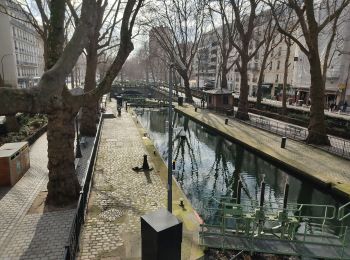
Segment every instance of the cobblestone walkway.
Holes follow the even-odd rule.
[[[47,140],[46,135],[42,135],[30,148],[30,157],[31,167],[17,184],[11,188],[0,188],[0,259],[62,259],[71,224],[75,210],[65,210],[53,212],[34,214],[27,213],[33,202],[40,192],[47,190],[46,186],[48,181],[47,158]],[[85,169],[85,165],[92,147],[92,141],[89,137],[86,142],[86,146],[82,148],[83,157],[79,162],[77,168],[77,173],[81,181]]]
[[[140,216],[165,206],[166,190],[157,171],[151,171],[149,175],[142,172],[137,173],[132,170],[133,167],[142,165],[143,154],[147,154],[137,129],[130,115],[123,111],[122,116],[114,119],[105,119],[103,125],[101,138],[94,175],[92,192],[90,198],[88,214],[82,235],[79,259],[140,259],[141,254],[140,247]]]

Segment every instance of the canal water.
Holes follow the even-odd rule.
[[[260,185],[263,178],[266,184],[265,195],[266,204],[276,208],[282,208],[285,183],[288,182],[290,186],[288,202],[304,204],[322,204],[333,205],[337,207],[343,204],[334,197],[326,190],[322,190],[316,187],[309,182],[298,178],[284,170],[277,165],[265,160],[241,146],[230,141],[179,113],[174,113],[173,120],[174,133],[173,138],[173,158],[176,162],[175,178],[190,201],[199,214],[203,216],[205,207],[211,207],[209,198],[224,196],[234,196],[239,178],[243,184],[242,195],[242,201],[258,201],[260,197]],[[167,162],[168,152],[168,115],[167,110],[137,110],[138,119],[146,130],[163,159]],[[302,214],[307,215],[318,215],[323,213],[316,208],[311,208]]]

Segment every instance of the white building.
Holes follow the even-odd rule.
[[[25,16],[17,11],[13,4],[5,0],[0,0],[2,4],[8,7],[7,11],[14,17],[17,17],[21,19],[16,19],[0,12],[0,48],[1,74],[6,86],[25,88],[35,86],[43,72],[44,66],[42,40],[29,22],[27,23],[20,20],[26,20]]]

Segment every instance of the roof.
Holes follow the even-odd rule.
[[[211,89],[213,90],[208,90],[203,92],[214,95],[221,95],[232,94],[232,91],[231,91],[227,89]]]

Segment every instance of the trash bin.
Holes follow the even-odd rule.
[[[142,260],[180,260],[181,258],[182,227],[182,222],[173,215],[163,208],[149,214],[145,215],[141,217],[141,228],[142,250]]]
[[[12,186],[16,184],[22,177],[29,168],[30,166],[29,150],[29,146],[27,142],[19,142],[15,143],[7,143],[0,147],[0,186]]]
[[[178,104],[179,106],[183,106],[183,97],[178,97]]]

